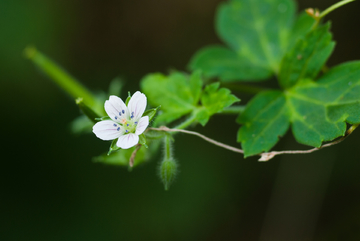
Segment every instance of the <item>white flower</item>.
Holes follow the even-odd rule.
[[[127,149],[132,147],[136,145],[139,141],[139,137],[145,130],[149,124],[149,117],[147,116],[142,117],[146,107],[147,103],[147,99],[145,95],[138,91],[133,95],[128,103],[128,107],[119,97],[112,95],[105,103],[105,111],[112,120],[104,120],[96,123],[93,127],[93,131],[95,135],[99,138],[103,140],[113,140],[118,138],[116,145],[123,149]]]

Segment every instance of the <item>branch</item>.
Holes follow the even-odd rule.
[[[159,127],[161,128],[147,128],[150,130],[160,131],[173,132],[180,132],[197,136],[213,144],[229,150],[235,152],[244,154],[243,150],[227,145],[216,141],[201,134],[196,132],[180,129],[171,129],[167,127],[163,126]]]
[[[338,144],[348,137],[358,126],[360,124],[355,124],[357,125],[352,125],[347,131],[344,136],[337,140],[323,145],[318,148],[315,148],[307,150],[295,150],[281,151],[277,151],[267,152],[259,154],[261,156],[259,160],[260,161],[267,161],[271,159],[277,155],[290,154],[308,154],[319,150],[323,148]],[[171,129],[165,126],[162,126],[158,128],[153,128],[151,127],[147,129],[150,130],[158,131],[173,132],[180,132],[197,136],[213,144],[234,152],[243,154],[245,152],[241,149],[224,144],[207,137],[197,132],[180,129]]]

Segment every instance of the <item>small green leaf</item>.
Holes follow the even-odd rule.
[[[131,98],[131,96],[130,92],[128,92],[128,96],[125,102],[126,106],[128,106],[128,104]]]
[[[332,37],[331,33],[329,32],[330,24],[326,24],[328,25],[321,26],[310,32],[303,38],[299,39],[294,46],[285,56],[282,61],[279,77],[279,82],[282,87],[286,89],[291,87],[295,85],[299,80],[307,78],[315,78],[333,51],[335,44],[331,39]]]
[[[284,135],[288,129],[290,123],[288,110],[285,98],[281,91],[266,91],[268,92],[263,92],[254,97],[248,104],[244,112],[237,118],[237,122],[244,125],[239,130],[237,140],[241,142],[245,157],[257,154],[263,151],[267,151],[275,145],[278,141],[280,136]]]
[[[280,62],[287,47],[289,35],[293,24],[296,9],[294,1],[290,0],[233,0],[222,4],[218,10],[216,18],[216,26],[219,36],[240,56],[246,59],[255,66],[262,67],[277,74],[279,68]]]
[[[112,154],[112,153],[117,151],[121,149],[121,148],[116,145],[118,139],[114,139],[111,144],[109,148],[109,150],[107,154],[108,155]]]
[[[218,83],[213,83],[206,86],[201,97],[201,102],[202,106],[197,111],[196,117],[200,124],[205,125],[208,121],[211,115],[221,112],[224,108],[228,107],[236,102],[241,101],[236,96],[232,95],[230,90],[225,88],[220,88],[219,90],[220,83],[216,82]]]
[[[145,76],[141,82],[141,89],[146,95],[151,105],[156,106],[161,105],[163,113],[157,117],[156,121],[157,123],[162,122],[168,123],[174,120],[192,112],[195,108],[199,100],[199,92],[201,92],[201,87],[199,74],[196,71],[191,77],[179,72],[173,72],[168,77],[158,73]]]
[[[253,65],[245,58],[237,54],[233,51],[224,47],[218,46],[211,46],[199,50],[192,58],[189,64],[189,69],[194,70],[201,69],[205,77],[212,78],[219,77],[221,81],[226,82],[234,81],[263,80],[271,76],[272,72],[265,68]]]
[[[158,107],[151,109],[148,110],[144,112],[143,116],[148,116],[149,118],[149,122],[153,119],[156,114],[157,110],[162,106],[158,106]]]
[[[146,147],[147,149],[148,147],[146,143],[146,137],[144,133],[140,135],[139,136],[139,144],[140,144]]]

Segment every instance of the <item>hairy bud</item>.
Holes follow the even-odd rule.
[[[165,159],[161,164],[159,170],[160,177],[164,185],[165,190],[168,190],[171,184],[174,180],[176,176],[177,172],[178,165],[175,160],[174,161],[171,157],[170,159]]]

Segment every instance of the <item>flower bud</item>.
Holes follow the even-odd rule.
[[[177,169],[178,165],[175,160],[174,161],[171,157],[170,159],[165,159],[161,164],[159,169],[160,173],[160,177],[164,185],[165,190],[168,190],[171,184],[174,180],[177,173]]]

